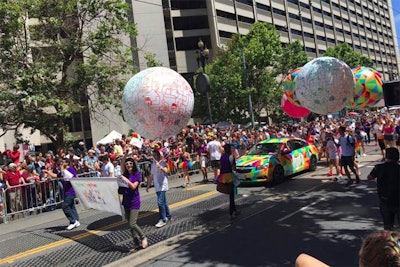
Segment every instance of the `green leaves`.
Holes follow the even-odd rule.
[[[137,34],[135,26],[127,20],[130,6],[122,0],[73,0],[69,1],[59,0],[15,0],[0,2],[0,61],[2,65],[0,72],[1,91],[0,96],[0,127],[6,130],[19,125],[41,131],[57,145],[61,145],[68,129],[65,123],[68,119],[82,111],[87,112],[87,105],[94,115],[112,107],[118,107],[124,84],[121,80],[124,75],[131,76],[135,71],[135,65],[132,59],[132,48],[124,44],[121,39],[124,35],[127,39]]]
[[[255,119],[260,120],[261,111],[265,110],[269,115],[280,111],[280,102],[283,91],[282,85],[282,81],[285,76],[290,70],[303,65],[307,62],[307,56],[299,42],[291,44],[286,47],[281,46],[280,38],[273,26],[262,22],[257,22],[250,29],[248,34],[243,36],[238,35],[234,35],[231,41],[226,44],[227,50],[221,51],[211,64],[207,66],[206,71],[209,76],[211,81],[210,96],[211,107],[213,120],[216,122],[220,121],[231,120],[236,123],[244,123],[249,121],[249,107],[248,96],[251,94]],[[205,98],[196,97],[194,117],[198,116],[203,118],[207,117]]]
[[[340,44],[335,47],[330,47],[325,51],[324,56],[327,56],[334,57],[341,60],[347,64],[350,68],[354,68],[360,66],[369,67],[373,67],[373,61],[369,58],[362,55],[358,52],[354,51],[352,47],[350,47],[350,45],[346,43],[341,43],[343,44]]]

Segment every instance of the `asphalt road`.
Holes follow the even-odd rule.
[[[242,214],[231,221],[228,211],[228,196],[217,193],[213,184],[202,185],[200,175],[191,176],[195,185],[187,188],[181,188],[182,179],[171,181],[171,190],[167,193],[174,220],[159,230],[153,226],[157,221],[157,210],[154,191],[148,193],[141,189],[143,204],[138,222],[148,236],[150,245],[147,249],[132,253],[127,252],[133,244],[126,223],[118,216],[92,210],[80,211],[82,226],[72,231],[65,231],[66,221],[62,211],[58,210],[0,225],[0,266],[144,266],[293,266],[296,256],[302,252],[311,254],[334,266],[357,266],[357,255],[362,237],[374,230],[381,229],[375,183],[364,181],[360,185],[344,186],[345,180],[337,182],[328,181],[326,166],[320,166],[316,172],[306,172],[295,176],[280,185],[272,186],[244,186],[239,188],[237,203]],[[359,158],[363,180],[380,157],[374,147],[370,146],[367,151],[370,156]]]

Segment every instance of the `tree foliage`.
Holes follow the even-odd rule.
[[[130,7],[124,0],[68,0],[13,0],[0,2],[0,61],[2,66],[0,72],[0,126],[4,131],[26,128],[38,130],[58,146],[63,144],[65,135],[69,130],[65,121],[78,112],[89,117],[89,109],[94,116],[112,107],[119,107],[119,101],[125,82],[122,78],[135,72],[129,39],[136,36],[135,26],[127,20]],[[126,45],[120,36],[126,36]]]
[[[361,53],[354,51],[354,50],[350,45],[346,43],[342,43],[334,47],[328,47],[323,56],[327,56],[334,57],[346,63],[350,68],[354,68],[360,66],[369,67],[373,67],[373,61],[369,58],[365,56],[364,57]]]
[[[238,34],[234,35],[229,43],[227,43],[227,49],[219,51],[212,63],[206,66],[206,72],[210,76],[211,84],[209,92],[213,122],[230,120],[236,123],[241,123],[249,121],[249,104],[248,97],[251,95],[254,113],[256,121],[260,120],[260,114],[262,109],[266,109],[268,116],[281,114],[280,103],[283,92],[283,80],[290,70],[304,65],[307,61],[307,56],[299,42],[295,42],[282,47],[280,37],[272,25],[260,22],[256,22],[250,29],[248,34],[242,36]],[[200,117],[205,118],[207,114],[204,95],[203,97],[196,97],[194,117]]]

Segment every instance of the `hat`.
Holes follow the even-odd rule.
[[[96,152],[92,149],[88,150],[88,153],[94,153]]]
[[[11,163],[7,166],[10,168],[16,167],[18,166],[14,163]]]
[[[84,145],[84,143],[85,142],[81,141],[80,140],[79,145]]]
[[[164,145],[164,147],[169,147],[169,143],[167,142],[165,142]]]
[[[75,155],[73,156],[73,160],[79,160],[81,158]]]

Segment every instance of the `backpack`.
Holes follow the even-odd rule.
[[[347,139],[347,144],[354,148],[355,148],[355,142],[350,142],[349,136],[350,137],[348,134]]]

